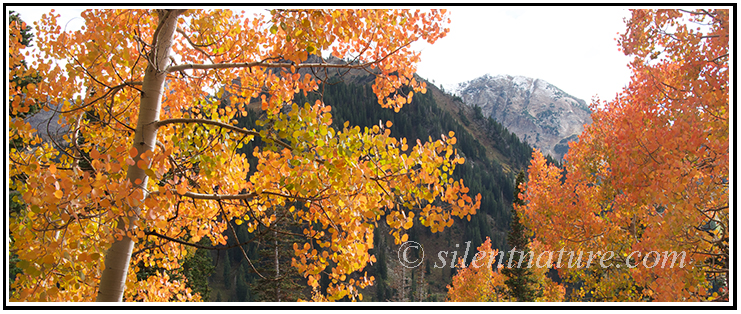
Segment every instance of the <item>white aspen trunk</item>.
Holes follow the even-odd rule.
[[[155,32],[156,36],[153,40],[153,47],[149,56],[154,63],[148,65],[143,79],[140,105],[137,125],[132,147],[137,149],[138,155],[133,159],[137,162],[141,159],[140,155],[148,150],[153,150],[156,144],[157,130],[156,122],[159,120],[162,98],[169,59],[178,17],[185,10],[160,10],[159,15],[160,22]],[[101,276],[96,302],[121,302],[125,288],[126,279],[134,243],[130,238],[124,237],[123,239],[115,241],[106,253],[104,269]],[[145,199],[148,177],[145,173],[145,169],[140,169],[136,164],[128,168],[127,177],[133,185],[138,178],[142,182],[137,187],[143,189]],[[138,218],[133,212],[139,213],[139,208],[132,207],[128,218],[131,224]],[[120,219],[117,228],[124,229],[127,225]]]

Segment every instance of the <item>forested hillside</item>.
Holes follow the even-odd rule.
[[[506,236],[508,232],[514,187],[514,174],[525,167],[532,153],[532,148],[491,118],[484,118],[479,108],[464,105],[460,98],[447,94],[429,83],[427,93],[416,93],[411,103],[404,106],[398,113],[378,106],[377,99],[371,88],[372,76],[353,75],[342,79],[334,79],[320,86],[319,92],[296,96],[295,104],[313,103],[318,99],[332,107],[332,127],[340,130],[345,122],[362,127],[371,127],[391,121],[391,137],[406,138],[408,143],[427,140],[453,131],[457,139],[455,147],[466,162],[455,169],[454,180],[462,179],[470,189],[470,195],[482,194],[481,210],[469,220],[457,219],[453,227],[434,234],[427,229],[416,225],[409,230],[409,239],[423,244],[430,252],[440,250],[459,250],[462,256],[467,241],[471,241],[470,248],[477,248],[489,236],[492,240],[492,246],[501,250],[507,249]],[[211,254],[217,269],[210,278],[212,288],[210,301],[266,301],[287,300],[298,297],[307,298],[309,290],[290,264],[292,255],[290,235],[275,236],[269,233],[264,237],[244,246],[245,253],[238,248]],[[381,222],[375,233],[375,255],[378,262],[366,270],[376,278],[376,285],[366,288],[370,300],[443,301],[451,277],[454,273],[449,264],[442,269],[435,269],[436,256],[428,255],[418,270],[403,269],[398,262],[397,249],[388,233],[388,227]],[[254,123],[258,118],[257,111],[251,111],[248,117],[240,119],[239,127],[262,129]],[[240,243],[252,240],[253,236],[244,224],[236,227]],[[257,142],[245,144],[239,151],[250,156]],[[245,259],[244,254],[253,262],[253,266]],[[278,256],[278,267],[276,267],[276,251]],[[464,247],[456,249],[456,243]],[[274,280],[277,271],[279,280]]]

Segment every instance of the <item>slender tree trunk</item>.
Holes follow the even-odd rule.
[[[275,246],[274,252],[275,266],[275,271],[276,273],[275,278],[277,279],[280,277],[279,260],[278,241],[278,237],[277,230],[275,230],[274,232],[275,242],[274,240]],[[281,302],[280,293],[280,281],[276,280],[276,298],[277,302]]]
[[[170,61],[170,54],[178,17],[184,10],[159,10],[159,23],[155,32],[149,57],[152,62],[148,66],[144,75],[137,126],[132,147],[136,148],[138,154],[134,159],[137,163],[141,158],[141,154],[149,150],[153,150],[156,144],[157,130],[156,122],[159,118],[164,87],[167,74],[166,69]],[[125,288],[127,273],[134,244],[130,237],[124,237],[120,240],[115,241],[106,253],[105,267],[100,280],[96,302],[121,302]],[[138,180],[142,181],[137,187],[143,189],[145,198],[148,178],[144,170],[135,165],[128,167],[127,177],[133,185]],[[124,223],[123,218],[118,221],[118,228],[123,230],[137,219],[139,208],[132,206],[128,216],[129,224]]]
[[[401,294],[401,302],[408,302],[406,299],[406,291],[407,283],[406,272],[406,268],[403,264],[402,266],[401,285],[401,290],[400,288]]]

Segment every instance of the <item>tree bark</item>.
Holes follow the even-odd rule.
[[[159,10],[159,21],[152,44],[152,48],[148,56],[151,61],[146,70],[142,84],[142,90],[137,125],[132,147],[136,148],[138,154],[134,159],[135,163],[141,160],[141,154],[149,150],[153,150],[156,144],[157,129],[168,65],[178,17],[185,10]],[[96,302],[121,302],[123,297],[128,269],[134,244],[130,237],[124,237],[120,240],[116,240],[106,253],[105,262],[105,268],[101,276]],[[143,189],[145,199],[148,177],[144,170],[135,165],[128,167],[127,177],[135,187]],[[128,216],[129,223],[124,223],[124,219],[119,219],[117,229],[124,230],[136,220],[140,208],[131,206]],[[134,183],[141,180],[139,185]]]
[[[277,302],[281,302],[280,293],[280,280],[277,280],[280,276],[279,260],[278,241],[278,237],[277,230],[274,230],[274,242],[275,246],[274,250],[275,268],[276,276],[275,274],[276,282],[276,292],[275,290]]]

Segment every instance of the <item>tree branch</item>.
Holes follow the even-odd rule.
[[[719,56],[709,61],[710,62],[715,62],[719,59],[726,57],[727,57],[730,55],[727,53],[724,54]]]
[[[207,119],[187,118],[175,118],[171,119],[167,119],[157,122],[157,127],[159,127],[170,124],[183,123],[192,123],[212,125],[217,126],[236,132],[247,135],[260,136],[260,133],[255,131],[247,130],[225,123],[217,121]],[[278,139],[271,139],[280,145],[284,147],[292,150],[292,147],[288,144]]]
[[[184,70],[194,70],[198,69],[202,70],[215,69],[238,68],[251,68],[255,67],[272,68],[289,68],[294,67],[295,69],[308,68],[325,68],[362,69],[367,67],[380,61],[380,60],[373,62],[355,65],[345,64],[312,63],[295,64],[286,62],[280,63],[267,63],[262,61],[242,63],[228,63],[206,64],[186,64],[169,67],[166,71],[169,72],[176,72]]]
[[[170,124],[182,123],[183,124],[188,123],[205,124],[217,126],[231,130],[237,132],[248,135],[259,136],[259,132],[252,131],[243,129],[229,124],[217,121],[207,119],[189,118],[173,118],[162,120],[157,122],[157,127],[159,127]]]
[[[187,192],[179,195],[195,199],[212,200],[228,200],[245,199],[249,199],[254,197],[258,195],[257,193],[241,194],[206,194]]]
[[[250,199],[255,197],[261,194],[271,195],[285,198],[303,201],[315,201],[324,199],[327,197],[312,197],[304,197],[288,195],[280,193],[267,191],[263,191],[259,193],[255,192],[247,194],[206,194],[190,192],[187,192],[183,194],[175,193],[178,195],[187,197],[195,199],[208,200],[235,200]],[[154,195],[159,194],[157,191],[154,191],[149,194]]]
[[[160,234],[154,231],[148,231],[144,234],[154,236],[170,241],[178,243],[184,245],[194,247],[199,249],[216,250],[225,250],[233,248],[242,246],[250,243],[259,238],[260,237],[255,237],[245,242],[239,243],[233,245],[227,246],[207,246],[189,242],[170,237],[162,234]],[[153,247],[148,247],[140,250],[132,254],[136,254]]]
[[[279,63],[267,63],[263,61],[240,63],[229,63],[207,64],[186,64],[169,67],[166,71],[169,72],[176,72],[191,69],[200,69],[204,70],[213,69],[238,68],[250,68],[254,67],[275,68],[293,68],[297,69],[306,68],[324,68],[353,69],[366,69],[370,66],[381,62],[385,60],[390,56],[395,54],[401,49],[410,45],[413,41],[408,41],[387,54],[382,58],[371,62],[352,65],[353,64],[340,64],[318,63],[307,63],[297,64],[285,62]]]
[[[722,206],[715,208],[714,208],[703,210],[703,212],[717,212],[722,210],[729,209],[729,206],[727,205],[723,206]]]
[[[273,279],[267,278],[258,271],[253,264],[242,246],[238,246],[243,256],[248,262],[253,271],[259,276],[263,279],[267,280],[276,281],[282,279],[285,275],[281,277]],[[235,238],[237,242],[239,241],[238,237],[225,212],[221,201],[218,202],[220,211],[227,225],[228,229],[232,234]],[[251,238],[256,239],[257,237]]]

